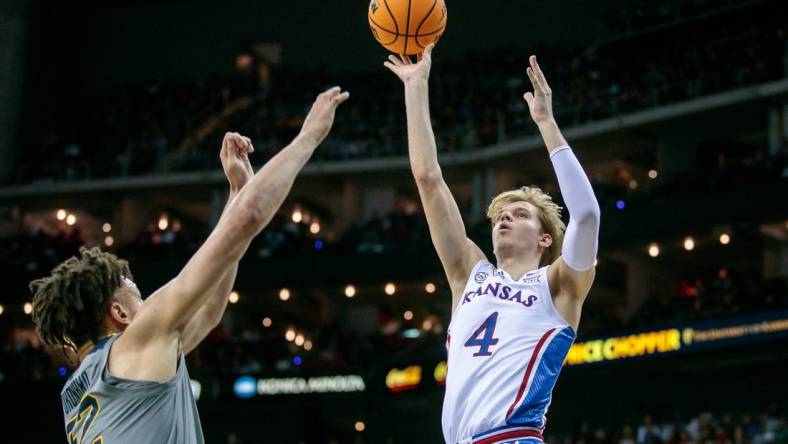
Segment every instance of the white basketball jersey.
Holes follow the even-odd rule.
[[[575,332],[557,311],[553,303],[547,280],[548,266],[529,272],[516,281],[486,260],[479,261],[472,271],[448,329],[448,369],[442,419],[444,438],[448,444],[512,442],[517,438],[542,440],[541,432],[546,424],[546,413],[552,397],[552,391],[566,356],[575,338]]]

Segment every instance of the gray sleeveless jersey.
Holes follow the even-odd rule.
[[[111,444],[140,443],[161,444],[204,443],[197,407],[191,391],[190,381],[183,356],[179,360],[176,375],[166,383],[124,380],[111,376],[107,369],[109,352],[118,335],[101,340],[66,383],[61,393],[66,429],[67,443],[72,444]]]

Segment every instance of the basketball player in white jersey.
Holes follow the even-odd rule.
[[[527,74],[535,90],[523,95],[549,153],[570,218],[566,228],[561,220],[559,207],[537,187],[526,187],[506,192],[494,198],[487,212],[493,226],[492,237],[496,264],[489,262],[482,251],[467,237],[461,214],[441,173],[429,114],[428,81],[431,64],[432,44],[415,64],[405,57],[390,56],[385,65],[403,81],[405,90],[410,161],[434,244],[452,289],[452,318],[448,331],[448,371],[442,419],[444,437],[447,443],[476,443],[480,444],[541,442],[552,391],[567,353],[576,336],[582,305],[594,280],[600,210],[587,177],[561,133],[552,113],[551,91],[535,58],[531,56]]]

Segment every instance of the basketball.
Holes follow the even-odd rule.
[[[376,40],[384,47],[395,54],[408,55],[413,55],[421,53],[425,47],[439,39],[445,30],[447,19],[447,12],[444,0],[371,0],[368,13],[369,25]]]

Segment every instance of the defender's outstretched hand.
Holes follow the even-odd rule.
[[[529,59],[530,66],[527,69],[527,74],[535,92],[525,92],[524,98],[528,105],[534,122],[538,124],[548,122],[554,119],[552,107],[552,92],[537,61],[536,56],[532,55]]]
[[[401,56],[389,55],[388,61],[384,62],[384,66],[390,70],[395,74],[406,84],[415,81],[421,80],[426,81],[429,77],[431,65],[431,54],[435,45],[434,43],[427,46],[422,54],[418,56],[418,61],[414,64],[408,56],[399,55]]]
[[[348,91],[342,92],[340,87],[336,86],[318,95],[302,125],[301,134],[310,138],[318,145],[325,139],[332,128],[337,107],[348,99],[350,95]]]
[[[255,175],[249,159],[249,154],[254,153],[254,148],[249,138],[234,132],[227,132],[224,137],[220,153],[220,157],[223,169],[233,191],[238,191]]]

